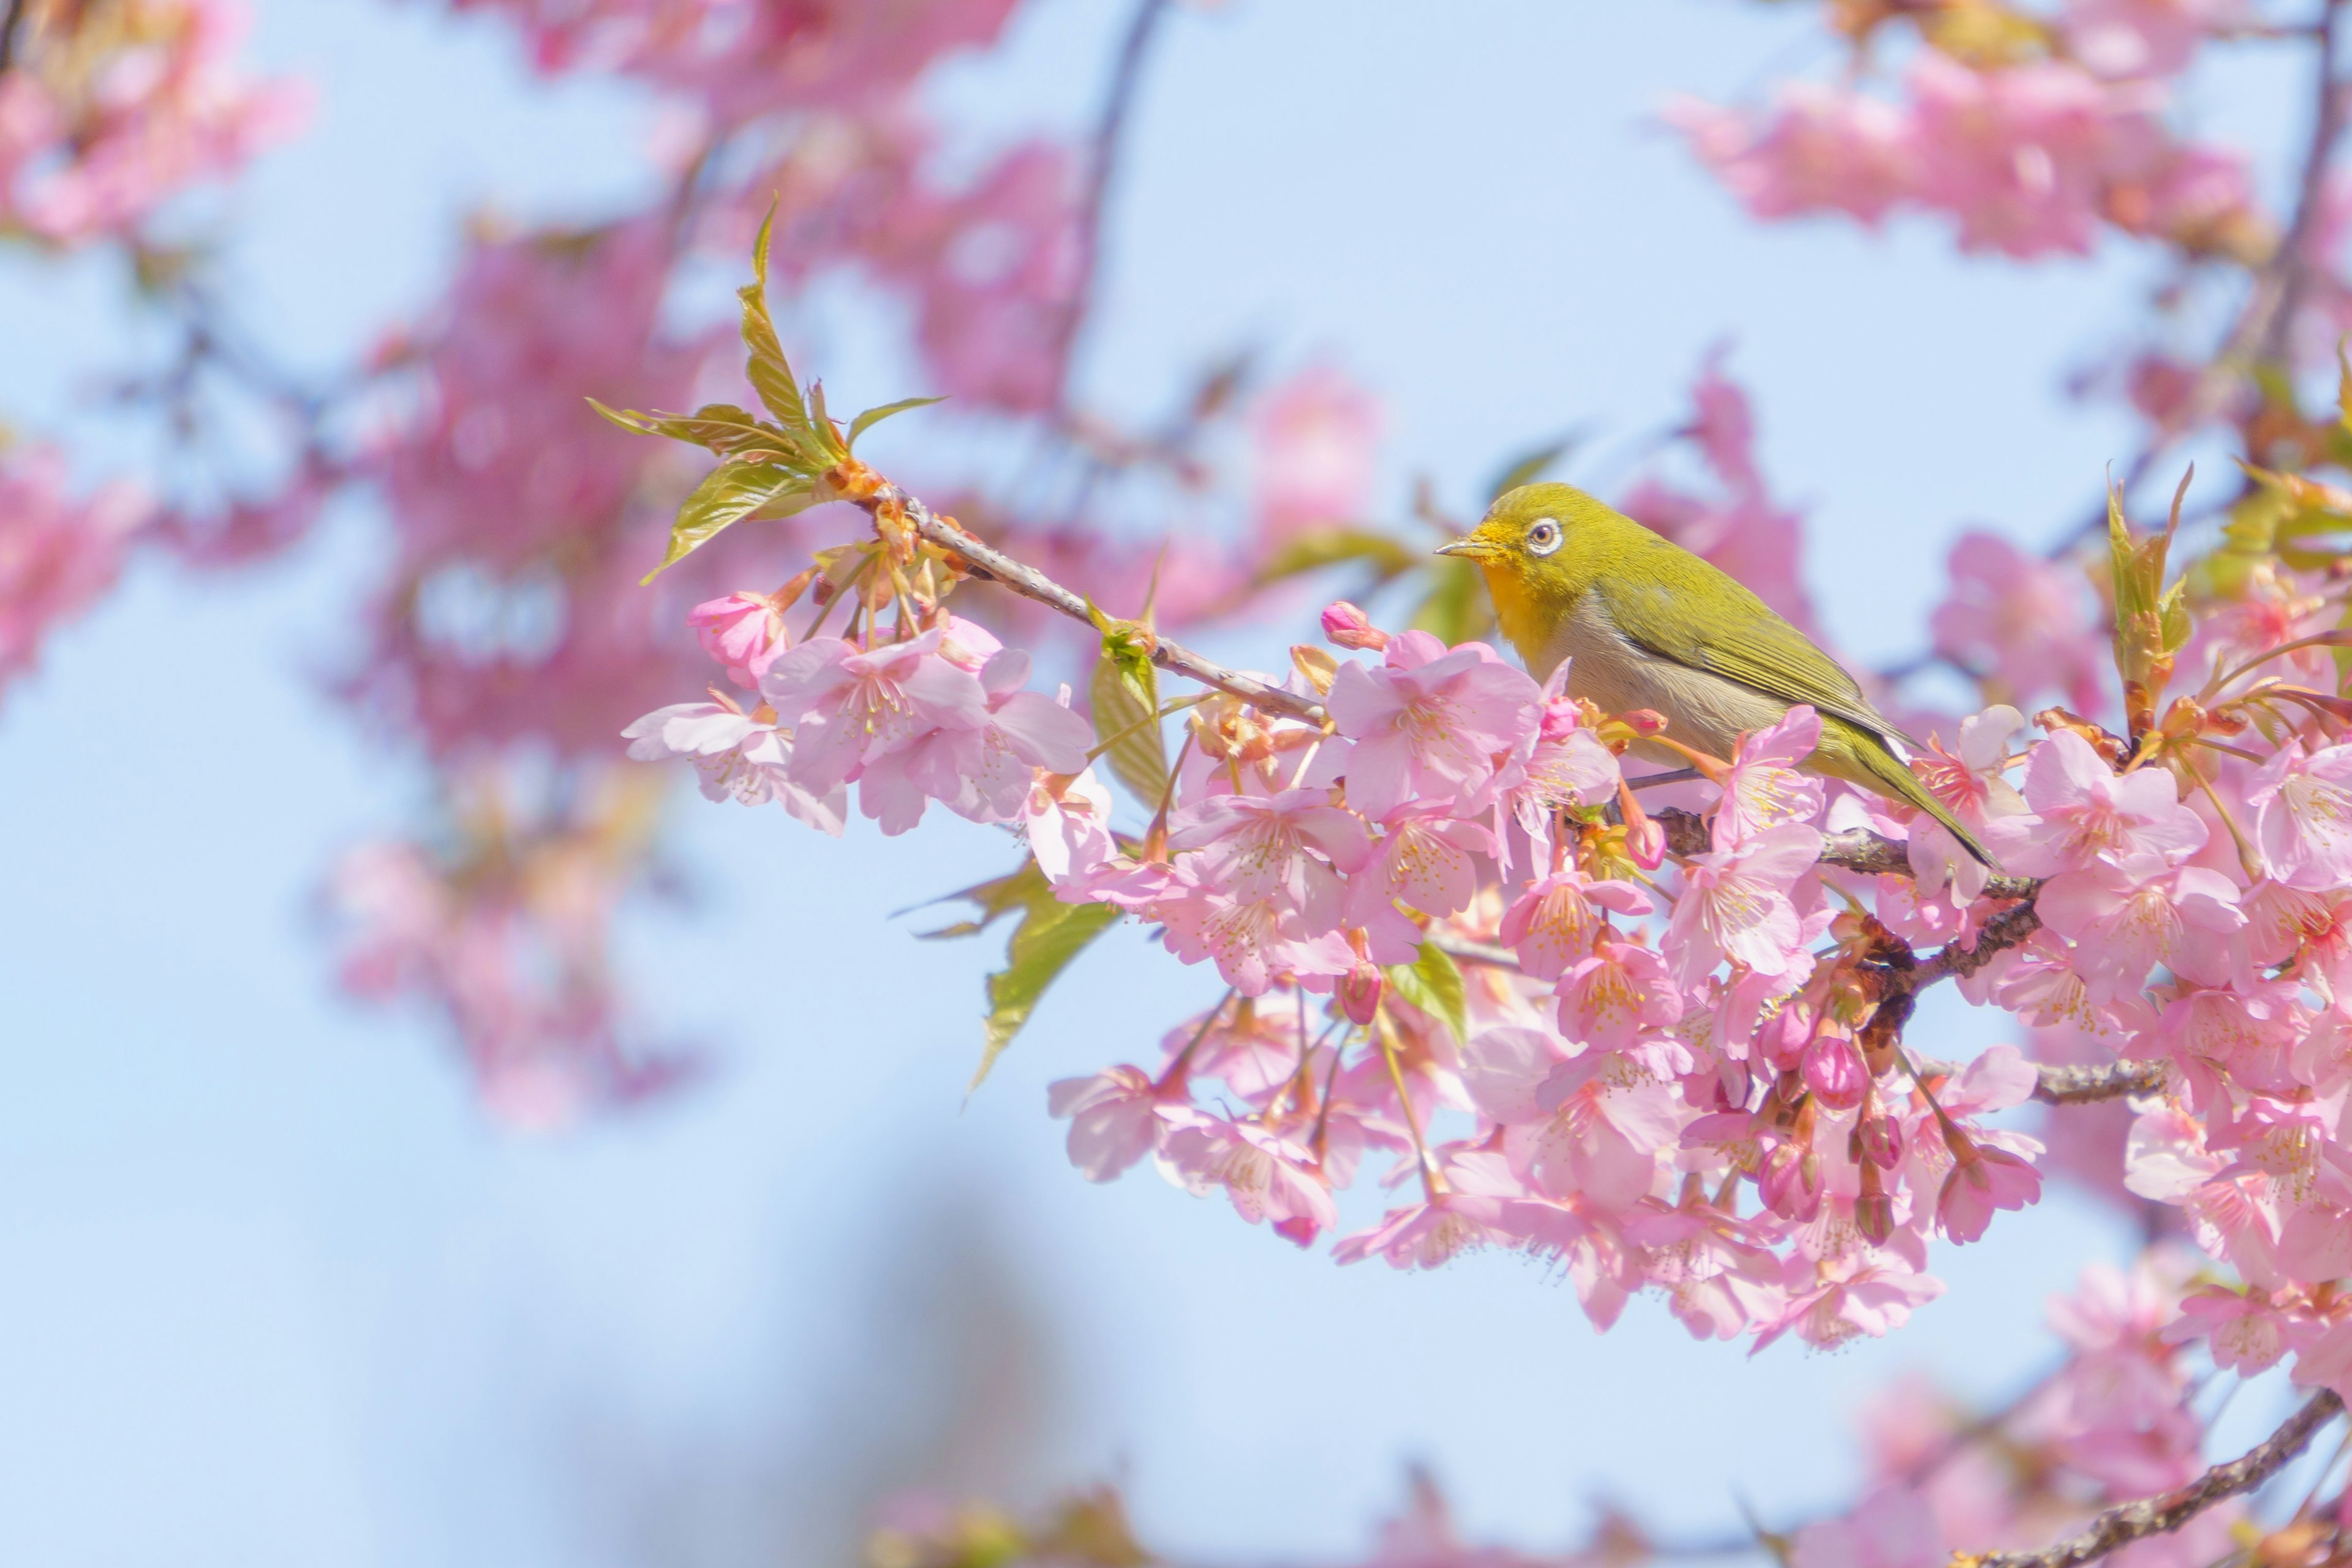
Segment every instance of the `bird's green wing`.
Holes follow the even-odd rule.
[[[1788,703],[1803,703],[1894,742],[1916,745],[1874,709],[1845,670],[1737,580],[1671,542],[1656,538],[1643,570],[1612,574],[1592,586],[1620,632],[1654,655],[1741,683]]]

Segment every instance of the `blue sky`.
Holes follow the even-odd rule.
[[[1129,935],[1090,958],[968,1105],[982,947],[918,945],[890,910],[1000,868],[1002,840],[953,822],[904,839],[823,840],[772,813],[684,809],[682,851],[707,895],[698,911],[634,923],[628,955],[651,1010],[718,1047],[722,1070],[673,1104],[559,1140],[514,1140],[484,1122],[428,1029],[352,1009],[331,992],[314,889],[338,847],[399,821],[415,783],[318,694],[381,536],[357,508],[284,561],[230,579],[143,567],[0,710],[0,806],[15,827],[0,922],[0,1559],[52,1563],[543,1565],[810,1561],[883,1478],[936,1476],[1034,1498],[1053,1482],[1122,1477],[1150,1538],[1184,1555],[1326,1555],[1358,1548],[1413,1458],[1434,1466],[1475,1534],[1563,1542],[1592,1495],[1620,1496],[1696,1531],[1729,1523],[1743,1495],[1775,1522],[1836,1496],[1856,1398],[1903,1365],[1997,1396],[2042,1365],[2041,1300],[2125,1238],[2064,1197],[1942,1262],[1953,1291],[1895,1340],[1829,1358],[1694,1344],[1651,1302],[1598,1339],[1563,1286],[1509,1258],[1473,1259],[1431,1278],[1332,1268],[1142,1173],[1094,1189],[1066,1167],[1043,1085],[1130,1056],[1214,988]],[[1237,341],[1347,365],[1391,407],[1385,496],[1425,471],[1462,499],[1501,456],[1582,419],[1627,438],[1678,417],[1693,365],[1720,338],[1759,401],[1765,469],[1813,518],[1805,568],[1836,637],[1870,658],[1916,647],[1944,548],[1963,525],[2042,541],[2092,502],[2128,427],[2060,394],[2061,377],[2129,324],[2145,263],[2126,251],[2040,269],[1954,260],[1939,230],[1748,226],[1652,119],[1672,91],[1735,94],[1819,57],[1794,10],[1691,0],[1641,5],[1242,0],[1172,18],[1140,104],[1087,382],[1111,406],[1145,409]],[[235,195],[234,275],[278,353],[328,367],[435,297],[467,210],[590,216],[640,192],[651,104],[611,85],[536,83],[497,28],[374,0],[261,0],[258,53],[321,81],[319,121]],[[0,261],[0,420],[89,433],[89,380],[135,350],[105,266]],[[971,148],[1087,114],[1118,9],[1034,0],[1005,53],[944,71],[935,95]],[[846,295],[838,319],[801,321],[849,404],[884,401],[903,362]],[[2269,62],[2200,79],[2194,107],[2208,124],[2280,145]],[[1945,1000],[1916,1036],[1947,1055],[1994,1037]],[[876,437],[886,458],[920,438],[908,420]]]

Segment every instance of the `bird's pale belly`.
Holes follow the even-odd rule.
[[[1682,744],[1726,759],[1734,755],[1740,734],[1770,726],[1784,715],[1788,705],[1744,685],[1670,662],[1635,646],[1622,635],[1592,595],[1589,595],[1563,621],[1538,676],[1542,679],[1564,658],[1570,660],[1568,692],[1617,715],[1642,709],[1654,710],[1670,721],[1666,734]],[[1686,761],[1668,749],[1636,743],[1635,754],[1674,766]]]

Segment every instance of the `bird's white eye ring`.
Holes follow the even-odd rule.
[[[1547,556],[1557,551],[1563,540],[1562,532],[1555,519],[1543,518],[1536,521],[1528,529],[1525,538],[1528,548],[1537,555]]]

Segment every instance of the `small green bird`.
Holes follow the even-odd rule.
[[[1998,869],[1990,853],[1911,771],[1907,749],[1918,745],[1878,712],[1845,670],[1734,577],[1583,492],[1563,483],[1517,487],[1498,498],[1476,530],[1438,552],[1475,560],[1483,569],[1501,628],[1539,681],[1569,659],[1568,691],[1613,714],[1650,709],[1668,719],[1667,736],[1714,757],[1732,758],[1741,734],[1776,723],[1793,704],[1809,704],[1819,712],[1822,735],[1805,767],[1916,807],[1943,825],[1979,862]],[[1670,750],[1636,742],[1643,755],[1674,763],[1684,760]]]

